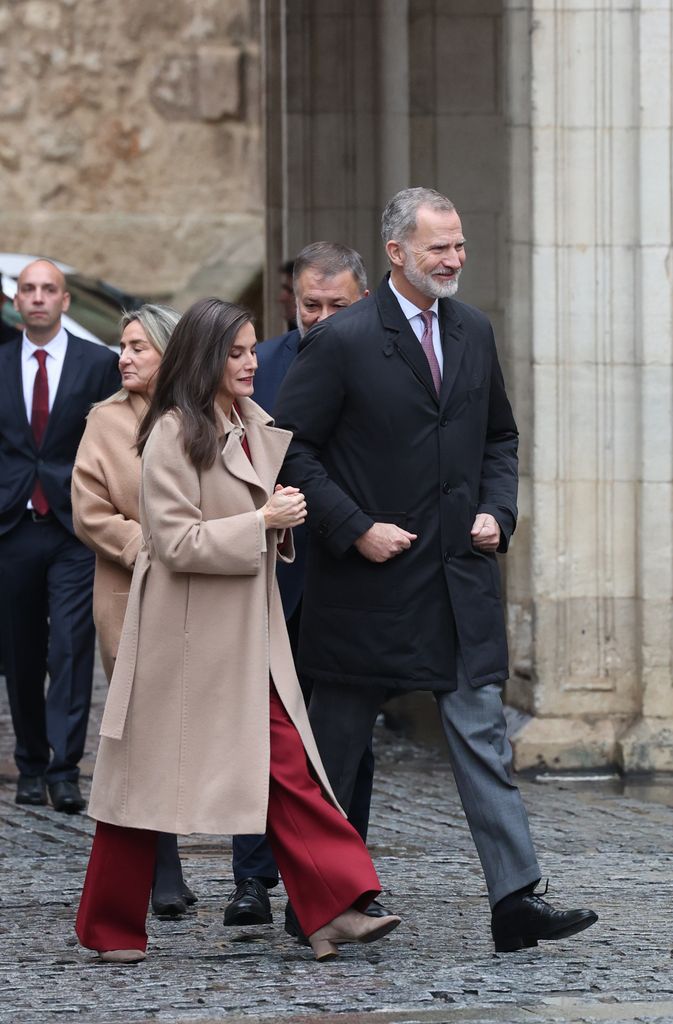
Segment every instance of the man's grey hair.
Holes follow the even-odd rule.
[[[421,206],[427,206],[433,209],[446,212],[451,212],[455,210],[454,204],[445,196],[433,189],[421,187],[414,187],[401,190],[393,196],[386,206],[382,214],[381,231],[384,244],[392,240],[402,242],[416,229],[417,212]]]
[[[137,321],[143,328],[148,340],[156,351],[163,355],[174,329],[181,318],[181,314],[170,306],[147,303],[134,310],[124,311],[119,322],[120,336],[129,324]],[[129,392],[123,387],[109,397],[97,405],[127,401]]]
[[[367,290],[367,276],[363,260],[358,252],[340,243],[320,241],[308,245],[302,249],[295,259],[293,273],[293,281],[295,289],[300,275],[307,269],[315,270],[324,277],[331,278],[345,271],[351,272],[356,282],[361,295]]]

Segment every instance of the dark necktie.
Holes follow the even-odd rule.
[[[439,396],[441,385],[441,373],[437,357],[434,350],[433,341],[432,325],[433,315],[431,311],[426,310],[420,313],[423,320],[424,328],[420,342],[429,364],[434,385],[438,396]]]
[[[46,365],[47,352],[38,349],[33,353],[38,362],[38,369],[35,379],[33,393],[31,421],[31,426],[36,445],[40,447],[45,431],[49,415],[49,389]],[[45,515],[49,512],[49,506],[40,482],[37,478],[31,498],[33,507],[38,514]]]

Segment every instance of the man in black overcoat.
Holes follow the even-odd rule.
[[[398,192],[383,212],[382,231],[391,270],[374,294],[313,328],[286,377],[274,410],[276,423],[294,432],[282,478],[304,490],[308,506],[309,548],[299,648],[299,670],[314,681],[309,717],[328,776],[342,805],[348,808],[356,769],[383,701],[396,694],[419,689],[435,693],[458,789],[486,878],[492,912],[492,934],[498,951],[509,951],[582,931],[597,919],[591,910],[557,911],[534,892],[540,874],[521,797],[511,774],[511,750],[506,734],[500,691],[509,671],[497,552],[506,552],[517,518],[517,430],[504,386],[491,325],[484,313],[453,298],[465,258],[465,240],[454,204],[432,189],[412,188]]]
[[[48,259],[31,262],[19,275],[15,304],[25,327],[24,333],[0,347],[0,639],[15,737],[15,760],[19,772],[16,803],[46,805],[48,792],[55,810],[75,814],[85,806],[78,786],[79,762],[83,754],[90,704],[95,636],[92,614],[94,555],[74,536],[70,496],[72,466],[90,407],[121,387],[116,355],[104,346],[70,335],[62,326],[61,316],[68,309],[69,298],[63,273]],[[45,696],[46,674],[50,682]]]

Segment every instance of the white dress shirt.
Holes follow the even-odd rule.
[[[47,372],[49,393],[49,409],[51,413],[61,375],[68,343],[67,332],[62,327],[58,333],[50,342],[43,346],[37,346],[31,342],[24,331],[21,357],[22,369],[22,379],[24,400],[28,422],[31,423],[34,385],[39,365],[33,354],[40,349],[46,352],[48,356],[45,362]]]
[[[422,315],[423,311],[400,293],[389,278],[388,281],[390,288],[399,302],[402,311],[420,342],[425,326]],[[432,334],[433,346],[441,374],[443,375],[443,353],[438,318],[438,300],[436,299],[428,311],[433,312],[432,323]]]

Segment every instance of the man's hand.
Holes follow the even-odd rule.
[[[471,531],[471,535],[473,546],[481,551],[490,552],[496,552],[499,545],[501,533],[500,528],[495,518],[491,514],[481,513],[476,516]]]
[[[367,531],[354,541],[354,545],[362,556],[375,563],[382,563],[410,548],[411,544],[418,536],[393,524],[380,522],[375,524]]]

